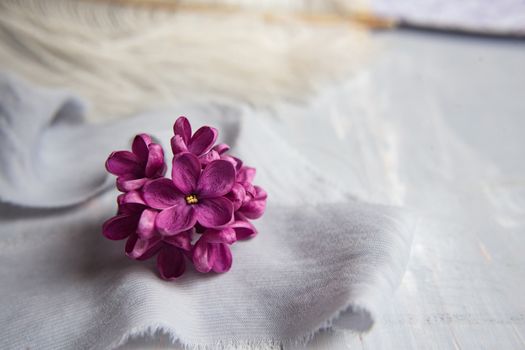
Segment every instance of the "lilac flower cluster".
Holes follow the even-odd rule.
[[[164,177],[166,170],[163,149],[146,134],[137,135],[133,142],[131,151],[118,151],[111,153],[106,162],[106,169],[117,177],[117,188],[123,193],[117,197],[118,213],[103,224],[103,235],[112,240],[127,239],[125,250],[127,257],[138,260],[145,260],[157,255],[157,266],[160,276],[168,281],[184,274],[187,259],[193,262],[197,271],[204,273],[211,271],[220,273],[228,271],[232,264],[232,256],[229,246],[237,241],[253,237],[258,233],[249,220],[260,218],[265,211],[267,194],[261,187],[252,185],[256,169],[243,165],[241,160],[228,154],[229,146],[225,144],[215,144],[218,134],[217,129],[207,126],[202,127],[192,134],[191,125],[185,117],[179,117],[174,125],[174,135],[171,140],[173,158],[171,179]]]

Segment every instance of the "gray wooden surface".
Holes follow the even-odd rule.
[[[411,260],[401,286],[371,333],[360,337],[346,335],[343,339],[333,338],[342,348],[389,349],[525,349],[525,152],[525,42],[498,40],[424,33],[398,32],[377,37],[385,46],[384,55],[367,75],[371,93],[376,92],[373,111],[367,118],[377,121],[369,125],[387,124],[386,147],[389,157],[388,175],[393,181],[389,192],[392,199],[419,212],[422,218],[413,244]],[[374,144],[382,142],[378,137]]]
[[[306,348],[317,349],[525,349],[525,42],[406,31],[373,34],[379,51],[365,69],[343,86],[321,98],[323,107],[332,100],[332,108],[320,108],[317,120],[303,120],[281,116],[283,125],[296,128],[296,132],[289,135],[289,141],[313,155],[323,168],[344,177],[359,197],[372,201],[402,205],[421,217],[413,244],[411,260],[401,285],[370,333],[361,335],[346,333],[321,333]],[[158,339],[133,341],[127,348],[169,348],[168,340],[160,335]],[[327,146],[312,146],[310,137],[323,137]]]

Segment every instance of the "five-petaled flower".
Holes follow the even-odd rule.
[[[189,229],[197,223],[208,228],[214,228],[226,225],[233,220],[233,204],[225,196],[231,189],[235,180],[235,171],[231,163],[223,160],[216,160],[212,162],[202,170],[201,165],[197,157],[190,153],[184,153],[174,159],[172,170],[172,179],[157,179],[146,184],[143,190],[145,202],[153,208],[161,210],[156,220],[156,226],[163,234],[172,235]]]

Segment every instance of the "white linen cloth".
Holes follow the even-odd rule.
[[[3,201],[0,218],[0,348],[79,349],[113,348],[126,342],[129,337],[163,331],[186,346],[209,348],[232,346],[275,346],[305,342],[321,329],[349,329],[359,332],[370,330],[381,306],[400,282],[409,256],[414,222],[409,214],[397,208],[365,203],[351,196],[360,193],[351,179],[333,177],[338,173],[324,166],[314,148],[323,146],[322,131],[303,151],[287,143],[287,133],[300,134],[262,113],[243,108],[181,106],[106,125],[92,125],[83,121],[83,103],[65,93],[36,88],[4,74],[0,79],[0,197]],[[128,147],[133,134],[146,131],[162,142],[169,162],[169,139],[172,123],[179,114],[185,114],[195,126],[207,124],[218,127],[223,140],[233,145],[233,153],[259,170],[256,180],[269,194],[267,214],[255,223],[260,234],[253,239],[233,246],[233,268],[227,273],[202,275],[190,268],[183,277],[173,283],[158,279],[151,262],[141,263],[127,259],[123,252],[123,242],[111,242],[101,236],[101,223],[115,213],[116,190],[100,193],[114,181],[105,175],[104,161],[111,150]],[[348,161],[342,148],[341,162]]]

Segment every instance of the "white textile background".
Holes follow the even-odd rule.
[[[525,219],[525,165],[523,161],[525,109],[523,94],[525,90],[525,48],[522,42],[457,36],[433,35],[401,31],[374,36],[375,43],[383,45],[383,52],[362,74],[334,92],[321,97],[306,119],[301,107],[288,107],[273,113],[273,119],[282,123],[279,135],[292,147],[301,149],[315,159],[317,169],[344,180],[355,196],[373,202],[401,204],[418,211],[423,218],[414,237],[411,259],[400,287],[392,300],[381,308],[374,327],[367,335],[358,337],[353,334],[322,332],[306,346],[311,349],[385,348],[402,349],[522,349],[525,345],[525,267]],[[137,341],[134,347],[143,348],[148,342]],[[25,220],[22,215],[13,225],[20,225]],[[152,343],[157,349],[160,343],[155,339]],[[305,348],[291,345],[286,349]],[[170,346],[163,339],[160,345]]]
[[[0,78],[0,120],[2,124],[0,143],[0,198],[9,203],[2,205],[0,245],[1,348],[84,349],[114,348],[127,342],[128,338],[161,331],[169,334],[172,340],[194,348],[257,347],[290,346],[305,343],[321,330],[349,329],[355,332],[366,332],[373,326],[377,314],[400,282],[408,260],[415,223],[407,213],[399,208],[365,203],[353,197],[352,181],[328,172],[316,160],[316,153],[293,146],[287,140],[298,131],[287,127],[271,115],[246,108],[179,106],[108,124],[88,125],[82,119],[82,103],[61,92],[36,89],[12,76],[5,75]],[[232,145],[234,154],[258,169],[257,183],[266,189],[270,198],[266,215],[256,224],[260,233],[256,238],[233,247],[234,263],[232,270],[222,275],[201,275],[190,269],[179,281],[160,281],[150,264],[130,261],[123,255],[123,244],[105,240],[101,235],[101,223],[115,213],[116,190],[100,193],[108,187],[103,164],[111,149],[126,147],[135,133],[147,132],[162,141],[168,160],[170,149],[167,145],[176,115],[185,113],[195,126],[205,124],[218,126],[224,141]],[[304,110],[292,117],[315,112]],[[315,142],[322,148],[322,137]]]

